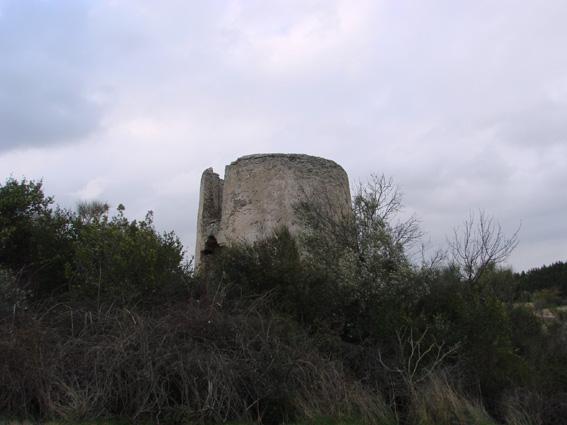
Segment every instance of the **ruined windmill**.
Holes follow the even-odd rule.
[[[351,201],[348,177],[343,168],[333,161],[317,157],[300,154],[256,154],[240,157],[225,168],[224,180],[210,168],[203,172],[200,189],[195,257],[196,267],[203,261],[204,257],[214,252],[217,247],[235,241],[253,242],[269,235],[277,226],[287,226],[293,235],[303,231],[303,225],[296,212],[295,206],[299,201],[324,200],[327,211],[339,218],[351,212]]]

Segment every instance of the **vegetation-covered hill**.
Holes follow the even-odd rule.
[[[560,297],[567,300],[567,263],[559,261],[547,266],[543,266],[519,273],[515,277],[517,280],[520,290],[526,291],[530,293],[543,290],[549,290],[556,291]]]
[[[284,228],[254,245],[233,244],[216,251],[197,274],[184,259],[182,245],[173,233],[158,233],[153,226],[151,212],[143,221],[129,221],[121,205],[114,216],[107,205],[96,202],[80,205],[76,212],[57,208],[38,182],[10,179],[0,186],[0,412],[4,417],[78,422],[108,419],[123,421],[172,424],[242,422],[284,423],[421,424],[562,424],[567,413],[567,326],[560,312],[544,321],[532,305],[545,289],[563,289],[564,263],[517,275],[498,265],[516,244],[515,237],[506,238],[486,214],[471,218],[453,240],[451,253],[413,264],[406,254],[420,239],[416,220],[396,222],[401,198],[390,181],[379,177],[358,191],[353,201],[354,218],[331,221],[317,202],[296,206],[310,230],[296,239]]]

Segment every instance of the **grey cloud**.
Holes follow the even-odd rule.
[[[11,59],[0,63],[0,149],[88,138],[92,143],[46,146],[43,150],[0,152],[0,168],[18,175],[43,177],[58,199],[72,205],[77,193],[90,181],[101,179],[108,182],[100,196],[111,203],[125,203],[128,215],[140,219],[148,208],[154,210],[157,225],[180,233],[188,250],[192,251],[200,172],[211,165],[222,174],[223,166],[243,154],[272,151],[309,153],[334,159],[345,167],[353,184],[375,172],[392,176],[405,194],[405,202],[437,244],[444,244],[444,236],[474,209],[483,208],[512,229],[522,221],[521,247],[511,262],[519,269],[561,259],[567,236],[563,223],[567,197],[561,197],[567,176],[566,128],[567,56],[562,53],[567,42],[567,4],[562,0],[520,4],[514,1],[457,3],[447,0],[435,2],[316,1],[276,2],[226,1],[206,2],[127,0],[109,2],[0,0],[0,55]],[[100,86],[108,89],[111,106],[91,101]],[[104,131],[96,131],[104,113]],[[51,164],[43,161],[41,155],[50,155]]]
[[[539,147],[556,144],[567,144],[567,104],[562,104],[549,101],[545,101],[528,106],[526,109],[506,115],[496,124],[498,135],[502,140],[512,144]]]
[[[3,59],[0,64],[0,150],[38,146],[80,140],[97,130],[101,118],[101,110],[88,91],[85,79],[89,64],[87,37],[85,31],[87,14],[86,1],[51,2],[26,0],[2,2],[2,13],[0,17],[0,55]]]

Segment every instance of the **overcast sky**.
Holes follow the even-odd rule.
[[[495,216],[509,233],[521,223],[520,244],[509,261],[516,271],[567,258],[567,0],[502,0],[494,1],[414,0],[229,1],[143,0],[0,0],[0,178],[43,178],[46,192],[55,195],[57,203],[71,208],[80,200],[102,199],[114,206],[124,203],[128,217],[139,218],[152,209],[159,229],[174,230],[193,253],[200,174],[210,165],[222,175],[226,164],[245,154],[271,152],[307,153],[335,160],[345,168],[354,184],[374,173],[390,175],[401,188],[408,213],[416,214],[432,246],[444,247],[445,237],[473,210],[482,209]]]

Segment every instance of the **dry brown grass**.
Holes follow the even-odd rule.
[[[0,410],[14,417],[58,418],[70,421],[114,417],[124,417],[136,421],[150,419],[179,423],[189,421],[223,423],[228,420],[263,421],[267,423],[320,416],[347,417],[363,417],[373,423],[387,413],[379,397],[370,395],[348,377],[340,364],[324,359],[314,348],[313,341],[288,321],[253,308],[227,312],[211,303],[194,302],[169,307],[163,311],[142,315],[125,308],[110,308],[96,312],[59,305],[41,314],[21,316],[15,321],[5,321],[0,324]]]
[[[419,390],[413,397],[411,409],[414,423],[421,425],[494,425],[495,423],[485,410],[481,403],[466,397],[455,388],[443,373],[438,373],[430,378]]]

